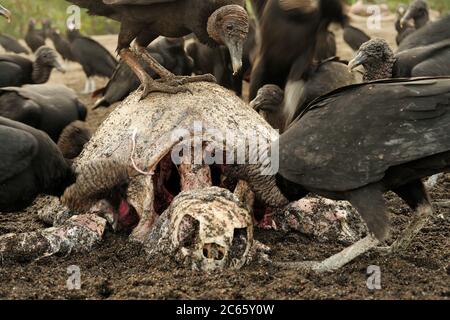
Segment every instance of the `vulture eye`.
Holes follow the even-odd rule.
[[[230,25],[226,25],[227,32],[228,31],[232,31],[233,29],[233,25],[229,24]]]

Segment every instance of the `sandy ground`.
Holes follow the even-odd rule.
[[[103,241],[93,252],[62,257],[54,256],[30,262],[13,263],[0,260],[0,298],[5,299],[210,299],[450,299],[450,212],[437,209],[432,220],[414,241],[409,251],[397,256],[382,256],[376,253],[368,253],[337,272],[329,275],[302,274],[294,270],[288,271],[257,264],[247,266],[241,270],[208,274],[187,270],[169,261],[148,261],[140,248],[127,242],[127,235],[107,232]],[[287,261],[311,259],[322,259],[342,249],[343,245],[334,243],[319,243],[300,234],[288,234],[270,231],[256,230],[256,238],[272,248],[271,258],[278,261]],[[0,235],[12,232],[25,232],[44,227],[35,214],[43,202],[37,200],[36,205],[21,213],[0,215]],[[394,238],[405,227],[412,213],[396,196],[388,194],[387,199],[392,220]],[[84,76],[78,64],[68,63],[66,75],[54,72],[50,82],[65,84],[78,92],[83,89]],[[368,30],[364,19],[358,19],[353,23],[373,36],[384,37],[394,46],[394,36],[393,17],[381,23],[382,30]],[[82,290],[71,291],[66,288],[67,268],[70,264],[81,267]],[[367,278],[366,271],[369,265],[380,265],[382,290],[368,290],[366,283]],[[431,193],[434,199],[449,199],[450,177],[445,176]],[[90,112],[87,120],[90,127],[94,130],[114,107]],[[352,55],[351,49],[342,42],[342,33],[337,31],[339,55],[348,60]],[[116,42],[116,36],[104,36],[95,38],[113,52]],[[90,109],[94,102],[94,98],[83,96],[82,100]],[[98,87],[105,83],[105,79],[97,79]]]

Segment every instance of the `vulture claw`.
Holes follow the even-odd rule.
[[[189,89],[179,86],[171,86],[163,83],[157,82],[156,81],[150,84],[142,84],[141,87],[142,93],[140,99],[141,100],[143,100],[148,97],[149,94],[156,92],[172,94],[175,94],[188,91]]]

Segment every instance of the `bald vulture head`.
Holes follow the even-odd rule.
[[[5,17],[8,21],[9,23],[11,20],[11,14],[9,10],[4,7],[0,4],[0,16],[1,16]]]
[[[250,106],[256,111],[260,111],[277,112],[279,105],[283,102],[284,94],[283,90],[276,85],[269,84],[264,86],[258,90],[257,96],[252,102],[251,100]]]
[[[262,115],[265,119],[273,128],[283,130],[285,123],[284,115],[282,111],[284,98],[284,92],[281,88],[276,85],[269,84],[264,86],[258,90],[256,98],[250,102],[250,106],[259,113],[262,112]]]
[[[364,81],[370,81],[389,78],[392,78],[392,71],[395,61],[394,53],[388,44],[384,39],[376,38],[365,42],[356,53],[354,58],[348,64],[350,71],[361,65],[365,68]]]
[[[77,178],[75,183],[65,190],[64,194],[60,201],[70,209],[76,211],[84,211],[88,210],[97,202],[103,199],[112,199],[116,194],[122,192],[125,188],[123,187],[129,183],[130,173],[128,166],[116,159],[99,159],[86,164],[81,167],[76,169]]]
[[[415,26],[417,28],[423,27],[429,20],[429,10],[427,2],[424,0],[414,0],[410,5],[400,22],[402,26],[406,25],[407,22],[412,19],[414,20]]]
[[[249,18],[245,9],[238,5],[228,5],[220,8],[213,13],[208,19],[207,30],[209,36],[216,42],[221,45],[225,45],[228,49],[231,57],[234,75],[238,73],[242,66],[242,59],[244,43],[246,39],[249,29]]]
[[[66,71],[59,61],[58,58],[56,51],[51,48],[44,46],[42,46],[35,52],[36,60],[35,59],[36,64],[42,67],[45,67],[54,68],[63,73],[67,72]]]

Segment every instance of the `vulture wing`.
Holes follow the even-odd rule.
[[[396,56],[397,61],[394,66],[393,71],[393,77],[397,78],[406,77],[441,76],[450,75],[450,67],[448,63],[450,59],[450,40],[445,40],[430,45],[417,47],[417,48],[410,49],[397,53]]]
[[[6,121],[3,121],[4,118],[0,118],[0,182],[1,183],[18,174],[25,170],[31,163],[38,150],[38,141],[33,135],[25,131],[7,125]]]
[[[288,180],[310,188],[329,191],[346,191],[355,189],[381,180],[388,168],[448,151],[450,150],[450,78],[424,78],[412,80],[385,80],[341,88],[314,101],[309,107],[288,129],[280,138],[280,174]]]

